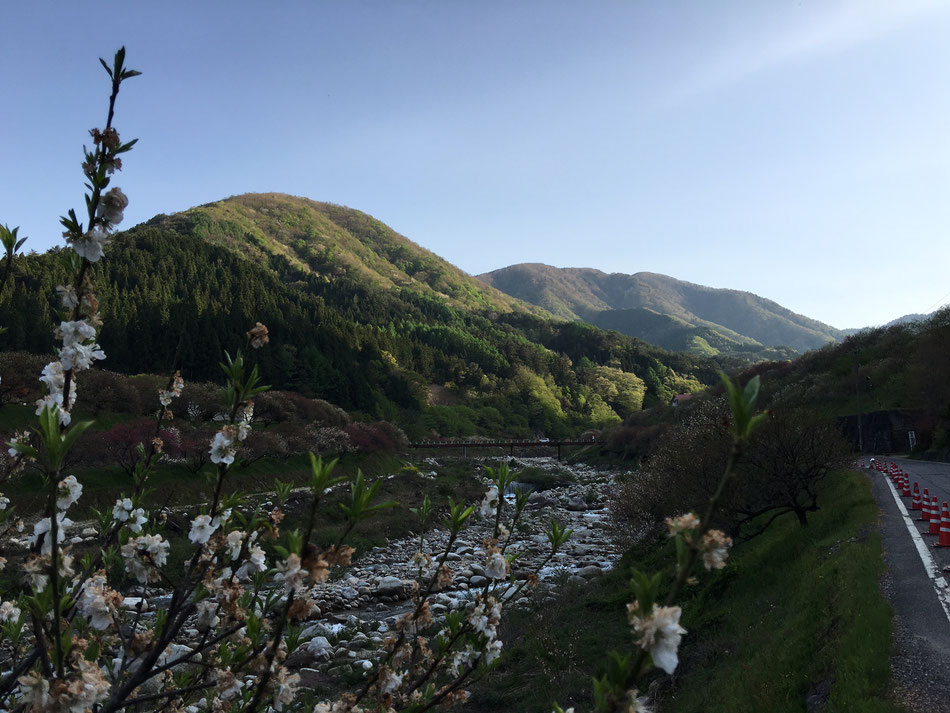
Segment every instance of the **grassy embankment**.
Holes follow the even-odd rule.
[[[725,571],[701,574],[700,582],[683,602],[683,625],[688,631],[681,649],[681,664],[672,681],[663,674],[656,676],[659,713],[766,711],[773,713],[805,711],[809,696],[822,705],[808,710],[885,713],[903,710],[887,699],[891,634],[890,609],[878,590],[882,566],[880,537],[875,528],[877,512],[865,475],[844,471],[826,482],[821,510],[811,516],[808,527],[802,529],[792,515],[779,519],[765,534],[735,548]],[[503,634],[507,653],[503,664],[477,687],[470,709],[476,711],[550,711],[552,700],[590,710],[590,675],[602,671],[608,649],[630,650],[630,636],[624,613],[627,596],[626,582],[632,565],[651,572],[673,561],[670,547],[651,553],[628,553],[620,568],[588,590],[565,586],[557,603],[540,603],[535,612],[512,615]]]

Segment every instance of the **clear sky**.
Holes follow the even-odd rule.
[[[124,139],[140,138],[116,183],[131,197],[125,225],[244,192],[279,191],[361,209],[474,275],[523,261],[612,272],[658,272],[701,284],[748,290],[839,328],[879,324],[906,313],[931,311],[950,297],[950,4],[941,0],[667,1],[390,0],[345,2],[212,0],[80,3],[33,0],[5,3],[0,58],[3,142],[0,178],[0,220],[30,237],[27,246],[42,251],[59,242],[58,215],[82,205],[81,149],[89,128],[103,124],[108,79],[96,60],[125,44],[130,66],[143,72],[120,95],[116,125]]]

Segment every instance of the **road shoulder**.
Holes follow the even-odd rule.
[[[915,713],[935,713],[950,710],[950,624],[942,608],[912,539],[908,534],[904,520],[894,500],[884,476],[877,472],[866,471],[872,480],[872,491],[881,511],[880,524],[884,551],[885,573],[882,582],[883,593],[894,610],[894,644],[891,661],[895,698]]]

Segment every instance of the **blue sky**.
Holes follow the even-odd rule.
[[[4,7],[5,38],[0,47],[0,79],[4,100],[0,222],[19,226],[36,251],[59,243],[58,215],[82,205],[81,149],[89,128],[103,124],[107,79],[96,59],[127,45],[129,65],[144,72],[120,94],[116,125],[124,139],[140,138],[116,182],[131,198],[124,226],[246,191],[280,191],[360,208],[473,275],[522,261],[595,268],[610,272],[657,272],[702,284],[752,291],[838,328],[879,324],[906,313],[931,311],[950,297],[950,4],[934,0],[652,2],[403,0],[330,2],[228,0],[72,3],[35,0]]]

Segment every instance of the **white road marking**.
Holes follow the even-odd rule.
[[[950,620],[950,589],[931,553],[927,545],[924,541],[914,521],[906,509],[890,478],[885,474],[883,474],[889,488],[911,536],[940,603],[949,622]]]

